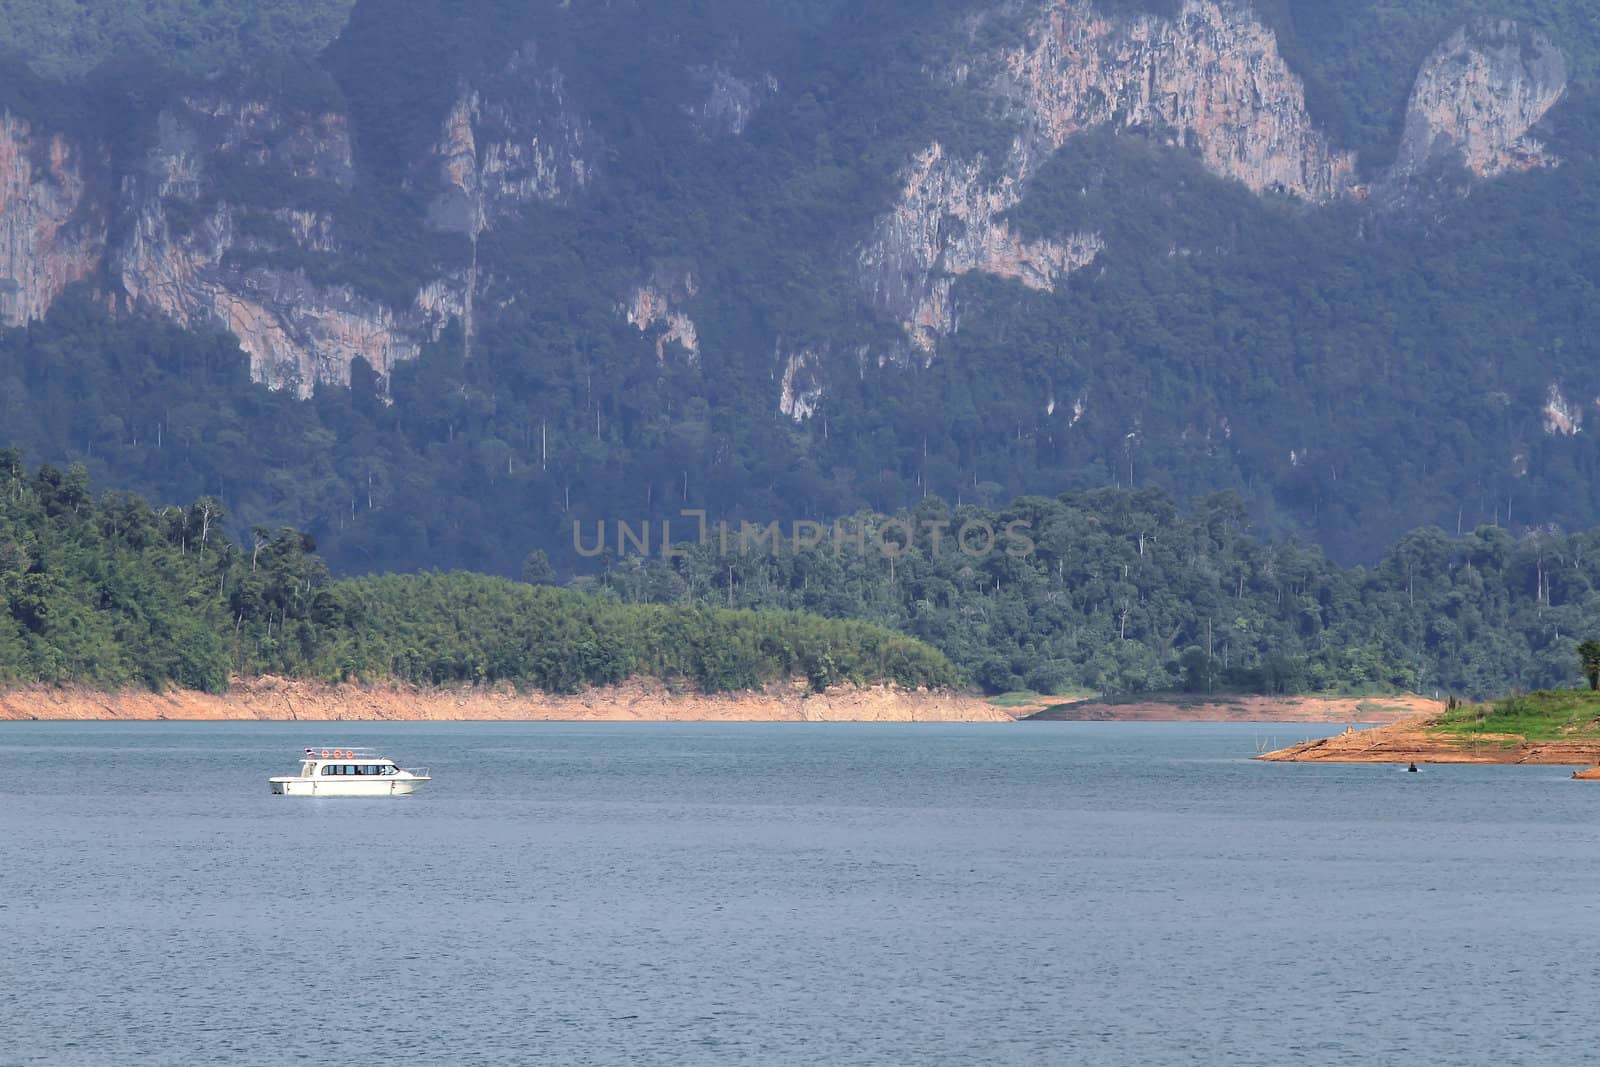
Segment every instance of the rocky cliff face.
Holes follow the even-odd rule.
[[[411,301],[394,307],[336,281],[343,247],[337,210],[305,205],[337,203],[358,181],[348,116],[218,84],[172,101],[159,115],[151,144],[136,167],[113,178],[105,149],[34,130],[29,122],[8,113],[0,117],[0,318],[13,326],[42,316],[66,285],[102,270],[123,304],[192,327],[223,328],[236,334],[256,380],[309,397],[318,383],[348,383],[355,358],[364,358],[383,379],[453,318],[464,320],[470,338],[473,297],[478,288],[474,239],[482,230],[531,201],[563,198],[587,184],[589,128],[568,106],[560,73],[539,67],[527,47],[477,87],[467,86],[447,116],[431,161],[419,165],[430,193],[429,221],[474,238],[473,257],[421,286]]]
[[[1032,19],[1025,44],[958,70],[955,76],[1009,107],[1020,131],[996,178],[983,180],[989,161],[951,159],[937,143],[911,162],[900,201],[859,252],[860,270],[876,304],[899,319],[913,345],[927,356],[959,323],[950,295],[955,277],[976,271],[1013,279],[1031,288],[1049,290],[1063,276],[1090,263],[1105,245],[1096,233],[1079,233],[1028,243],[1011,232],[1002,216],[1017,203],[1041,162],[1081,131],[1110,124],[1147,130],[1195,150],[1207,167],[1258,192],[1278,191],[1321,202],[1339,195],[1353,182],[1354,157],[1334,151],[1310,120],[1301,83],[1284,62],[1273,35],[1245,8],[1204,0],[1188,0],[1175,20],[1148,16],[1120,20],[1103,16],[1084,0],[1052,0]]]
[[[247,182],[256,181],[348,189],[355,179],[347,118],[341,114],[294,111],[273,100],[243,99],[220,92],[181,101],[160,114],[156,139],[139,170],[123,178],[120,211],[129,222],[127,235],[113,251],[113,268],[127,298],[135,307],[157,312],[182,325],[218,327],[237,334],[256,380],[309,397],[318,383],[348,383],[353,362],[360,356],[383,378],[397,361],[414,357],[440,306],[391,309],[344,286],[313,283],[303,270],[265,265],[271,261],[237,257],[236,252],[294,252],[315,257],[338,251],[335,222],[327,214],[290,208],[260,209],[251,206]],[[250,225],[264,215],[278,226]],[[231,181],[219,180],[219,170],[234,175]]]
[[[42,317],[66,285],[92,275],[102,263],[107,241],[107,215],[103,202],[91,195],[92,171],[104,171],[104,158],[87,158],[84,149],[56,133],[35,132],[31,123],[8,112],[0,113],[0,320],[13,327]]]
[[[1278,190],[1318,202],[1330,199],[1344,191],[1354,170],[1354,156],[1334,150],[1310,119],[1301,82],[1281,56],[1275,37],[1246,6],[1212,0],[1187,0],[1175,20],[1146,16],[1122,21],[1103,16],[1084,0],[1053,0],[1034,22],[1027,44],[1000,57],[1002,70],[993,87],[1017,104],[1027,125],[1053,149],[1084,129],[1107,124],[1152,129],[1194,149],[1208,168],[1260,192]]]
[[[570,106],[561,72],[540,66],[535,48],[530,44],[516,52],[503,68],[473,84],[464,84],[453,108],[445,118],[432,154],[434,174],[423,182],[436,190],[429,207],[430,221],[439,228],[476,236],[500,218],[512,215],[531,202],[559,200],[583,188],[591,178],[589,159],[593,134],[588,123]]]
[[[699,359],[700,347],[697,325],[687,313],[674,307],[674,303],[696,296],[697,289],[692,275],[685,274],[675,286],[661,281],[639,287],[621,309],[627,321],[643,333],[653,336],[657,361],[665,361],[668,343],[675,343],[687,352],[692,361]]]
[[[787,350],[780,340],[776,359],[781,367],[779,411],[797,422],[803,422],[813,416],[823,396],[823,389],[820,378],[821,356],[812,349]],[[867,352],[863,349],[857,356],[865,358]]]
[[[1261,194],[1286,194],[1314,204],[1367,193],[1356,181],[1356,157],[1335,148],[1311,120],[1302,83],[1283,59],[1273,33],[1245,5],[1221,0],[1186,0],[1175,18],[1108,16],[1085,0],[1049,0],[1035,8],[1022,45],[963,63],[949,76],[1007,108],[1019,131],[1005,160],[953,159],[936,143],[908,164],[899,200],[857,252],[861,278],[876,305],[900,321],[911,344],[926,357],[960,324],[951,289],[957,276],[976,271],[1011,279],[1035,289],[1050,289],[1065,275],[1088,264],[1105,246],[1098,234],[1080,233],[1027,242],[1012,233],[1003,216],[1019,202],[1040,164],[1082,131],[1107,126],[1141,131],[1193,152],[1209,170]],[[1523,35],[1514,23],[1497,22],[1458,31],[1431,57],[1419,77],[1397,173],[1402,177],[1442,151],[1455,150],[1480,177],[1551,162],[1527,132],[1561,96],[1567,80],[1560,51],[1539,35]]]
[[[1546,401],[1541,413],[1546,434],[1551,435],[1574,436],[1581,432],[1584,414],[1582,407],[1576,403],[1569,401],[1558,383],[1551,383],[1547,388]]]
[[[465,234],[472,244],[458,303],[469,357],[477,329],[475,317],[481,282],[476,244],[480,235],[535,201],[559,201],[582,189],[591,179],[589,156],[594,138],[589,124],[570,106],[561,72],[539,65],[536,48],[530,43],[515,52],[503,67],[472,82],[463,82],[456,102],[444,120],[419,184],[433,193],[428,206],[428,222],[437,229]]]
[[[896,315],[915,347],[931,356],[939,338],[955,331],[959,319],[951,297],[954,279],[973,270],[1012,279],[1034,289],[1050,290],[1060,277],[1089,263],[1104,245],[1097,234],[1073,234],[1057,240],[1027,242],[1012,232],[1001,215],[1020,200],[1022,182],[1031,173],[1030,142],[1019,138],[998,182],[984,181],[985,161],[951,159],[940,144],[932,145],[913,162],[895,210],[880,222],[871,241],[859,251],[858,263],[876,304]]]
[[[129,172],[113,175],[107,149],[43,130],[10,113],[0,114],[0,319],[12,325],[41,317],[68,283],[98,276],[126,303],[184,324],[233,330],[260,381],[308,396],[318,383],[345,383],[358,356],[383,376],[456,318],[471,346],[476,305],[486,287],[517,296],[518,279],[479,278],[478,237],[540,203],[569,201],[589,188],[603,144],[559,72],[529,44],[494,69],[465,72],[449,110],[428,120],[439,132],[406,173],[433,229],[464,236],[459,261],[446,264],[411,297],[376,298],[337,281],[344,245],[337,202],[360,186],[347,115],[217,83],[168,104],[144,158]],[[1301,86],[1264,23],[1242,1],[1186,0],[1173,17],[1105,14],[1089,0],[1015,0],[1027,18],[1016,44],[964,58],[939,76],[981,97],[1013,126],[1003,158],[962,158],[933,142],[907,160],[896,201],[854,250],[857,273],[873,305],[901,324],[907,344],[878,358],[929,358],[961,324],[957,279],[976,271],[1049,292],[1105,250],[1100,233],[1019,234],[1008,219],[1049,157],[1085,130],[1108,127],[1140,132],[1192,153],[1212,172],[1259,193],[1321,203],[1358,194],[1354,159],[1315,128]],[[1556,163],[1532,133],[1568,85],[1565,58],[1549,39],[1501,20],[1473,24],[1452,35],[1428,59],[1419,74],[1393,179],[1396,189],[1438,163],[1458,161],[1479,177]],[[779,85],[771,76],[734,72],[713,62],[683,71],[696,90],[685,107],[693,136],[737,136]],[[681,273],[614,294],[621,315],[652,338],[660,359],[673,343],[698,357],[703,333],[685,309],[694,298],[692,281]],[[773,375],[781,411],[798,419],[813,413],[823,390],[822,355],[779,345]]]
[[[1556,162],[1529,132],[1565,93],[1569,79],[1564,55],[1543,33],[1525,31],[1509,19],[1477,23],[1459,30],[1428,58],[1419,75],[1409,103],[1405,132],[1395,169],[1396,177],[1412,177],[1438,161],[1462,164],[1480,178],[1510,170],[1526,170]]]

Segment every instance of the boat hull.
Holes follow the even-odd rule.
[[[377,797],[410,795],[431,779],[414,777],[376,776],[369,777],[323,776],[314,778],[291,777],[270,779],[271,792],[276,795],[326,797]]]

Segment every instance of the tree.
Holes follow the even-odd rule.
[[[1577,651],[1583,663],[1583,669],[1589,681],[1591,690],[1600,690],[1600,640],[1590,639],[1583,642],[1577,646]]]
[[[521,577],[524,582],[533,585],[556,585],[556,574],[545,552],[541,549],[531,553],[524,559],[521,570]]]

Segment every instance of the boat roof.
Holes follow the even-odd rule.
[[[342,759],[360,759],[381,762],[388,761],[387,757],[379,756],[376,749],[328,745],[330,746],[304,746],[300,754],[301,759]]]

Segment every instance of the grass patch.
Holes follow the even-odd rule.
[[[1447,713],[1433,728],[1433,732],[1470,740],[1479,735],[1513,735],[1528,741],[1600,741],[1600,693],[1584,690],[1556,690],[1514,696],[1490,703],[1461,707]]]

